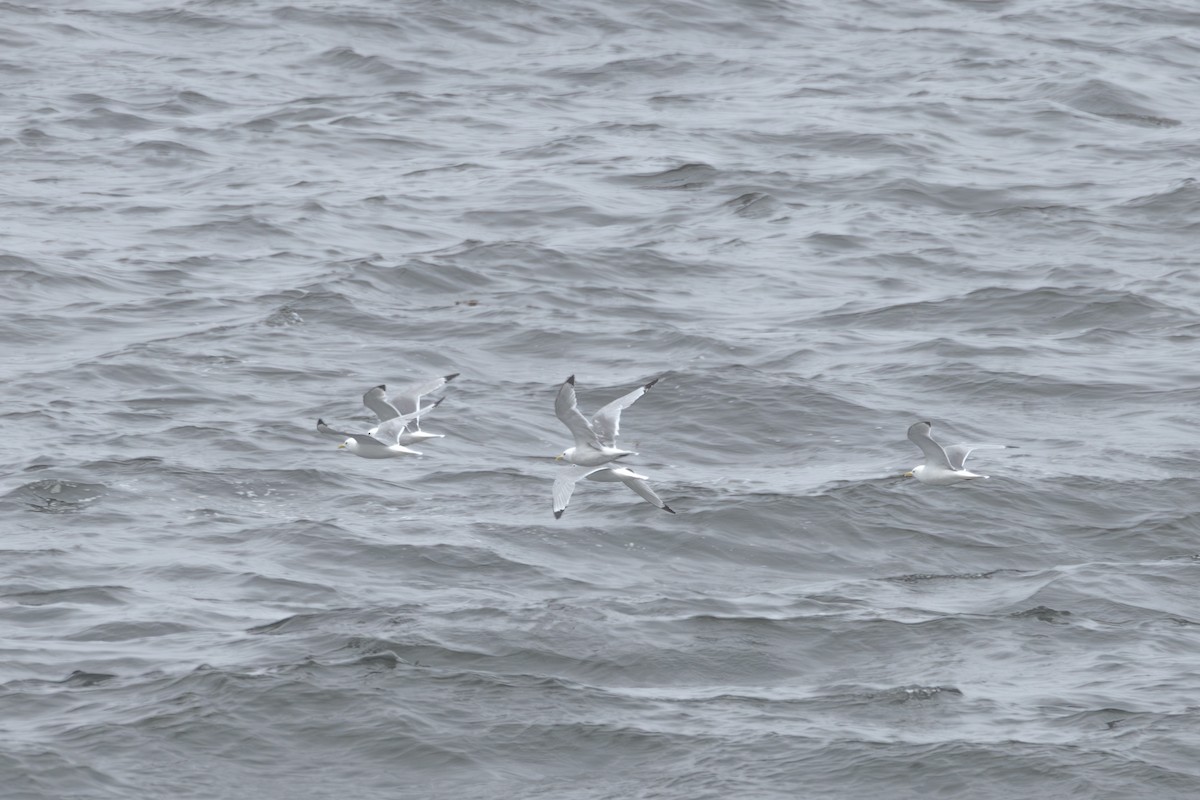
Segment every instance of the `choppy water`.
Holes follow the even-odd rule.
[[[1200,794],[1200,454],[1198,413],[1200,12],[1187,2],[770,1],[365,2],[0,2],[0,260],[2,580],[0,584],[0,784],[5,798],[556,798],[1193,798]],[[623,434],[677,516],[660,513],[620,485],[584,483],[561,521],[550,514],[551,457],[570,442],[551,411],[555,387],[574,372],[587,409],[658,375],[662,381],[624,417]],[[430,427],[448,434],[419,460],[356,460],[313,432],[315,417],[361,425],[365,388],[461,371]],[[992,480],[939,490],[899,478],[919,458],[904,429],[927,417],[942,441],[1003,441],[1021,449],[975,456]]]

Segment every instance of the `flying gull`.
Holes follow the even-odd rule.
[[[920,483],[936,485],[950,485],[966,480],[990,477],[965,470],[966,459],[973,450],[986,448],[999,449],[1011,447],[1009,445],[987,444],[974,445],[964,444],[951,445],[944,448],[933,440],[930,434],[932,423],[928,421],[921,421],[910,426],[907,432],[907,438],[920,448],[925,456],[925,463],[917,466],[905,473],[905,477],[916,477]]]
[[[411,449],[402,444],[402,438],[407,431],[409,423],[415,423],[421,416],[437,407],[443,401],[441,399],[409,414],[405,414],[388,419],[367,433],[356,433],[338,430],[327,425],[323,419],[318,419],[316,427],[321,434],[343,440],[339,447],[363,458],[377,459],[392,458],[407,455],[421,455],[421,453]]]
[[[555,401],[555,415],[566,425],[573,435],[575,444],[557,456],[556,460],[565,460],[575,465],[597,467],[623,457],[637,454],[632,451],[621,449],[616,446],[621,411],[630,406],[657,382],[658,378],[603,406],[589,422],[578,409],[575,388],[575,376],[571,375],[561,387]]]
[[[459,372],[410,385],[392,393],[389,401],[385,385],[376,386],[366,392],[363,397],[363,402],[383,423],[402,416],[414,414],[421,409],[421,397],[438,390],[457,377]],[[399,445],[410,445],[434,438],[444,438],[444,434],[429,433],[420,429],[419,418],[413,418],[413,425],[403,431],[398,438]],[[374,435],[379,428],[368,429],[368,435]]]

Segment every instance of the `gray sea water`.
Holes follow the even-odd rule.
[[[1182,0],[656,0],[190,0],[0,1],[0,520],[0,793],[5,800],[511,798],[1194,798],[1200,795],[1200,182],[1200,8]],[[551,515],[552,457],[571,442],[552,410],[557,385],[573,373],[586,410],[658,376],[662,380],[623,417],[622,434],[674,517],[617,484],[583,482],[561,521]],[[358,460],[313,430],[316,418],[366,427],[363,390],[459,371],[426,427],[447,434],[414,459]],[[920,460],[904,430],[928,418],[940,440],[1015,444],[971,457],[991,479],[941,489],[900,477]]]

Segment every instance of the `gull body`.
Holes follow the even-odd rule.
[[[624,450],[619,448],[602,446],[593,448],[588,446],[582,447],[576,446],[567,449],[557,456],[555,460],[564,460],[579,466],[600,466],[630,455],[637,455],[635,451]]]
[[[377,435],[339,431],[328,426],[322,419],[318,419],[316,427],[318,431],[325,435],[337,438],[345,438],[337,449],[344,449],[353,454],[364,458],[375,459],[393,458],[408,455],[421,455],[421,453],[399,444],[393,436],[391,440],[382,438]]]
[[[932,422],[922,421],[909,426],[907,438],[920,448],[925,455],[925,463],[914,467],[910,472],[905,473],[905,477],[914,477],[923,484],[938,485],[950,485],[964,481],[990,477],[986,475],[974,473],[965,468],[966,459],[973,450],[987,448],[1006,448],[1010,446],[988,444],[978,445],[957,444],[943,447],[934,441],[931,436]]]
[[[422,396],[438,390],[457,377],[460,373],[454,373],[404,387],[388,398],[385,385],[375,386],[363,395],[363,403],[384,423],[390,420],[422,410],[421,401]],[[398,436],[398,445],[409,445],[436,438],[445,438],[445,435],[427,432],[420,429],[419,417],[416,417],[411,426],[407,426]],[[379,427],[368,430],[368,435],[375,435]],[[429,408],[441,402],[440,399],[431,405],[424,408]]]
[[[575,465],[597,467],[636,453],[616,447],[621,411],[630,406],[657,382],[658,378],[603,406],[589,422],[578,409],[575,388],[575,376],[571,375],[562,385],[556,397],[555,414],[573,434],[575,444],[556,456],[556,460],[565,460]]]
[[[602,466],[583,472],[572,470],[556,479],[553,488],[553,511],[556,519],[560,518],[565,511],[578,480],[586,479],[601,482],[621,482],[651,504],[672,514],[676,513],[647,484],[648,477],[636,473],[631,469],[621,466]]]
[[[906,476],[914,477],[921,483],[933,485],[950,485],[966,480],[982,478],[986,479],[991,476],[974,473],[966,469],[952,470],[935,467],[931,468],[927,465],[923,464],[914,467]]]

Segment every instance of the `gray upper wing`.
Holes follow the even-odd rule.
[[[352,438],[361,444],[385,444],[377,438],[364,433],[355,433],[340,431],[334,429],[325,424],[323,420],[319,419],[316,426],[318,431],[325,435],[340,439]]]
[[[674,510],[669,507],[650,487],[645,481],[639,478],[623,477],[621,479],[623,483],[653,505],[674,514]]]
[[[578,409],[575,390],[575,376],[571,375],[561,386],[555,401],[555,414],[568,428],[573,435],[576,447],[597,447],[599,441],[590,424]]]
[[[965,469],[965,462],[970,453],[978,449],[1006,449],[1013,446],[998,444],[955,444],[944,448],[948,460],[952,468],[957,469]]]
[[[602,445],[614,447],[619,433],[620,414],[624,409],[629,407],[660,379],[656,378],[652,381],[605,405],[594,415],[591,421],[591,426]]]
[[[374,437],[390,445],[397,443],[400,435],[407,429],[409,424],[438,406],[444,398],[439,398],[437,401],[422,408],[418,411],[394,417],[383,422],[374,430]]]
[[[392,393],[392,402],[400,414],[412,414],[420,408],[420,398],[440,389],[459,375],[459,373],[453,373],[410,385]]]
[[[322,419],[318,419],[316,426],[318,432],[324,435],[340,439],[350,438],[353,434],[346,432],[336,430],[327,425]]]
[[[385,385],[378,385],[367,391],[363,396],[363,403],[383,422],[399,417],[404,413],[387,400]]]
[[[933,440],[930,434],[932,425],[929,421],[916,422],[908,428],[907,438],[919,447],[925,455],[927,464],[940,466],[952,469],[958,468],[952,467],[944,449]]]
[[[578,481],[600,470],[607,469],[603,467],[585,471],[564,468],[554,482],[552,492],[553,511],[556,519],[561,517],[567,506]]]

